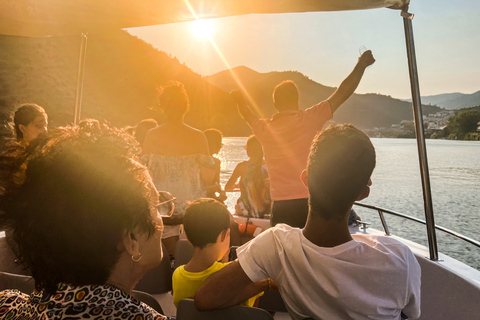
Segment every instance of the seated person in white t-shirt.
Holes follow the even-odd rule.
[[[420,316],[420,266],[407,246],[387,236],[361,235],[351,235],[348,228],[348,216],[354,201],[367,197],[369,193],[369,180],[375,165],[375,151],[369,137],[351,125],[334,125],[317,135],[312,146],[306,171],[302,173],[302,179],[309,189],[309,212],[305,229],[300,229],[281,224],[264,232],[238,250],[238,259],[210,277],[195,294],[195,304],[199,310],[222,308],[237,304],[239,299],[238,293],[253,282],[271,277],[277,284],[292,319],[304,319],[310,317],[316,319],[397,319],[406,318],[415,319]]]

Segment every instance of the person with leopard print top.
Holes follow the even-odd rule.
[[[77,126],[59,127],[39,137],[28,146],[8,168],[16,168],[11,174],[11,178],[1,186],[4,191],[0,193],[0,226],[9,229],[18,248],[18,259],[30,273],[35,281],[35,290],[29,296],[13,289],[0,292],[0,318],[12,320],[29,319],[168,319],[130,295],[134,287],[146,272],[159,264],[163,255],[161,241],[163,226],[161,212],[167,201],[160,203],[159,196],[146,167],[141,164],[137,156],[140,151],[133,138],[120,130],[94,120],[84,120]],[[0,168],[6,160],[0,157]],[[171,205],[168,210],[174,212]]]

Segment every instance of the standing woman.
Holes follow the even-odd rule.
[[[2,169],[0,172],[0,181],[2,181],[2,185],[0,185],[0,194],[4,191],[4,185],[7,177],[15,164],[17,156],[23,152],[24,148],[40,135],[47,132],[48,121],[48,117],[44,109],[36,104],[30,103],[21,105],[14,113],[14,128],[16,139],[16,143],[12,141],[8,141],[5,145],[6,147],[0,155],[2,164]],[[10,231],[7,229],[6,234],[7,241],[14,252],[16,251],[16,244],[12,243]]]
[[[203,132],[185,124],[184,117],[189,109],[189,98],[182,83],[174,81],[159,89],[160,108],[164,115],[164,123],[148,132],[145,138],[142,150],[143,155],[142,160],[149,170],[155,185],[160,190],[168,190],[176,197],[175,210],[173,217],[164,221],[165,227],[162,239],[170,255],[174,257],[176,242],[178,241],[184,213],[189,203],[197,199],[206,197],[207,188],[215,188],[214,178],[215,174],[213,158],[209,154],[208,143]]]
[[[30,142],[36,138],[41,134],[47,132],[48,121],[48,117],[44,109],[36,104],[24,104],[16,110],[14,117],[14,125],[16,137],[18,142],[23,146],[27,146]]]

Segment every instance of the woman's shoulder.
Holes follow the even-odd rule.
[[[215,163],[213,157],[208,155],[198,153],[186,155],[159,155],[150,153],[142,155],[141,159],[142,163],[151,169],[155,166],[159,164],[163,166],[167,166],[170,168],[177,167],[184,168],[188,167],[188,164],[192,165],[196,164],[202,166],[208,167],[212,167]]]
[[[236,168],[238,168],[240,170],[246,169],[247,168],[249,164],[248,161],[241,161],[243,162],[239,162],[236,166]]]
[[[183,162],[187,161],[196,162],[198,156],[204,156],[202,155],[197,154],[181,155],[162,155],[150,153],[149,154],[145,154],[141,156],[141,159],[143,163],[149,165],[147,164],[151,161],[158,162],[164,162],[162,163],[169,162],[173,163],[178,162]]]

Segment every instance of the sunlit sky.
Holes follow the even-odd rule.
[[[296,70],[317,82],[329,86],[338,86],[353,68],[359,55],[359,48],[363,46],[372,50],[377,61],[373,67],[369,67],[356,93],[378,93],[400,98],[410,98],[410,91],[403,22],[399,11],[387,9],[338,12],[326,12],[240,16],[213,20],[213,36],[204,38],[193,32],[191,23],[181,23],[130,29],[127,31],[150,43],[159,49],[175,56],[194,71],[202,75],[210,75],[226,69],[226,64],[231,67],[243,65],[260,72]],[[411,0],[409,12],[414,13],[413,24],[421,95],[429,95],[457,92],[472,93],[480,90],[480,0]]]

